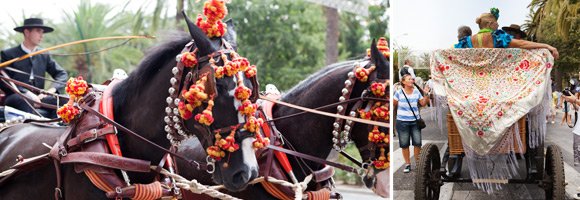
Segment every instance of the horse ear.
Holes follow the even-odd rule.
[[[237,49],[237,34],[235,30],[235,26],[233,21],[232,19],[228,19],[225,23],[227,26],[227,30],[225,36],[224,34],[224,39],[230,43],[236,51]]]
[[[182,15],[183,15],[188,27],[191,36],[193,40],[194,40],[199,52],[199,55],[204,56],[216,51],[217,50],[213,47],[212,47],[210,39],[206,36],[204,32],[192,22],[186,14],[184,10],[182,10]]]
[[[371,46],[371,60],[376,66],[377,74],[377,78],[380,79],[389,79],[390,75],[389,68],[389,62],[379,50],[378,50],[375,39],[373,39]]]

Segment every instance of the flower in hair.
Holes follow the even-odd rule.
[[[497,21],[499,18],[499,9],[494,7],[490,9],[490,12],[495,18]]]

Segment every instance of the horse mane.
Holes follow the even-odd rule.
[[[350,61],[345,61],[329,65],[316,72],[312,74],[308,77],[300,82],[292,88],[283,96],[283,100],[286,100],[288,98],[293,99],[297,96],[303,95],[308,90],[312,88],[311,86],[317,82],[322,81],[330,81],[333,79],[339,79],[343,80],[347,78],[338,75],[340,75],[348,69],[349,71],[353,67],[355,62],[360,60],[348,60]]]
[[[184,32],[170,32],[163,36],[163,40],[160,44],[148,49],[143,59],[136,68],[136,69],[129,74],[129,76],[114,89],[113,94],[116,97],[114,103],[117,105],[124,105],[129,98],[128,97],[134,96],[136,92],[140,91],[141,87],[149,82],[153,76],[154,76],[160,71],[163,66],[165,66],[167,61],[174,61],[174,57],[179,54],[185,45],[191,40],[191,36]]]

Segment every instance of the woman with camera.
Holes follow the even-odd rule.
[[[405,162],[405,167],[403,171],[405,173],[409,173],[411,169],[410,153],[409,148],[411,141],[414,148],[414,155],[416,160],[418,160],[422,145],[421,138],[421,129],[419,125],[421,117],[419,111],[419,106],[425,106],[429,99],[429,95],[423,95],[415,86],[413,78],[409,73],[402,76],[401,81],[403,89],[396,91],[393,96],[393,105],[395,106],[396,114],[396,121],[395,126],[399,136],[399,143]],[[430,89],[428,87],[422,92],[428,94]]]

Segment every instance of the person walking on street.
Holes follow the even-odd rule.
[[[421,136],[421,131],[417,123],[417,122],[421,117],[419,111],[419,106],[425,106],[428,100],[428,96],[422,95],[418,88],[414,86],[414,82],[410,74],[405,74],[402,79],[403,89],[397,90],[393,96],[393,105],[396,106],[396,121],[395,126],[399,136],[399,143],[405,162],[404,172],[408,174],[411,170],[410,151],[409,147],[412,141],[414,149],[414,155],[416,160],[418,160],[422,145]],[[425,93],[429,92],[428,87]]]

